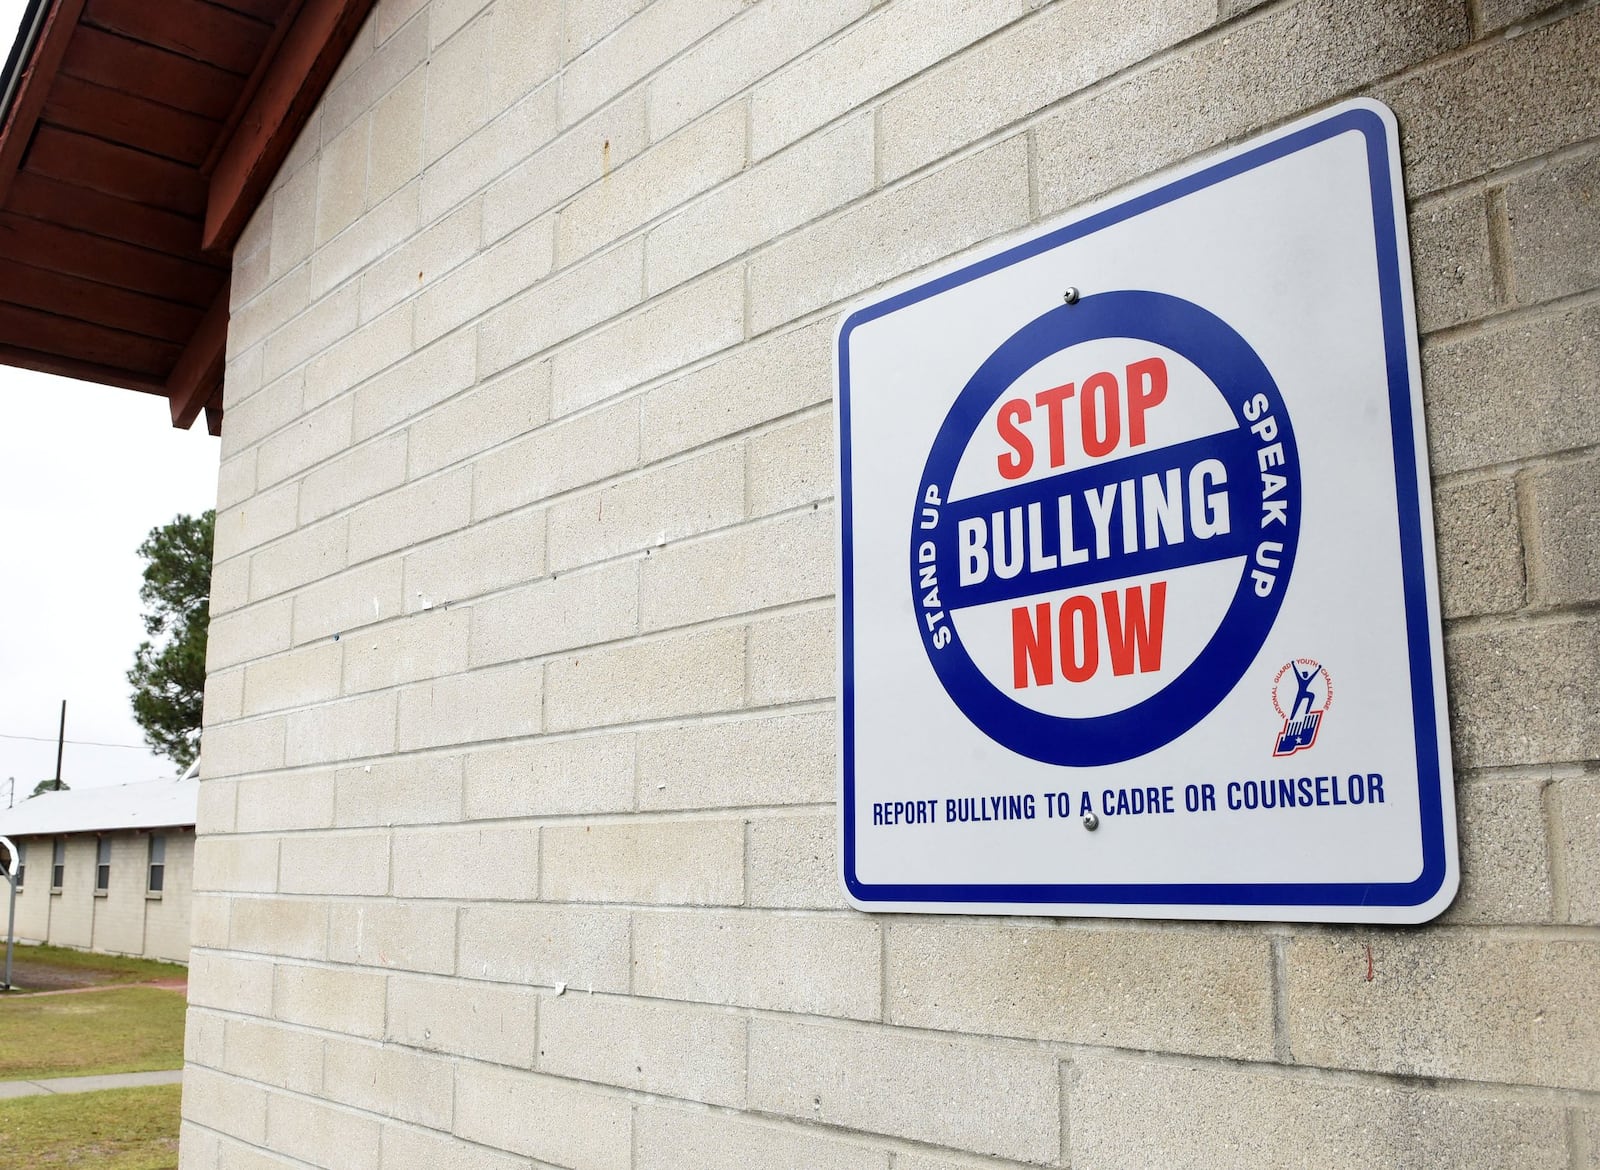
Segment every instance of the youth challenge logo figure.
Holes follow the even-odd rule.
[[[911,521],[910,580],[924,648],[946,692],[973,723],[998,743],[1042,763],[1085,767],[1117,763],[1167,744],[1202,720],[1238,683],[1273,626],[1291,577],[1299,538],[1301,481],[1293,428],[1274,378],[1249,344],[1221,318],[1192,302],[1153,292],[1116,290],[1052,309],[1008,338],[969,380],[943,422],[927,461]]]
[[[1330,675],[1322,664],[1307,658],[1301,658],[1284,665],[1274,680],[1273,706],[1284,722],[1275,742],[1273,755],[1277,757],[1290,755],[1314,746],[1324,716],[1332,701],[1333,689]],[[1290,704],[1286,712],[1284,703],[1286,698]]]

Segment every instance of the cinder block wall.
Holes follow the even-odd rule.
[[[1600,718],[1595,718],[1600,538],[1600,7],[1519,0],[1166,0],[1134,9],[1112,0],[382,0],[237,250],[229,340],[185,1096],[183,1167],[893,1168],[1570,1167],[1600,1166]],[[862,916],[845,908],[834,879],[834,530],[829,341],[842,302],[935,260],[1356,93],[1389,102],[1402,127],[1428,403],[1461,819],[1464,891],[1436,925],[1395,929]]]

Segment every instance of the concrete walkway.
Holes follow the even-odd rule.
[[[159,1071],[57,1078],[28,1081],[12,1081],[0,1082],[0,1099],[18,1098],[35,1095],[77,1093],[111,1089],[140,1087],[181,1083],[183,1070],[163,1070]]]

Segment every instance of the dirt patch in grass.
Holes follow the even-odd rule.
[[[60,990],[117,984],[187,979],[187,968],[181,965],[145,959],[84,952],[61,947],[19,945],[14,948],[12,983],[18,991]],[[0,932],[0,963],[3,963],[3,932]]]
[[[174,991],[142,987],[126,987],[56,996],[24,996],[0,999],[0,1081],[182,1068],[185,998]],[[0,1157],[0,1168],[9,1165]]]
[[[0,1166],[45,1170],[173,1170],[177,1167],[181,1086],[175,1085],[64,1095],[40,1096],[0,1101]]]

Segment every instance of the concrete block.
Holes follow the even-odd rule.
[[[1224,1165],[1249,1170],[1295,1166],[1341,1165],[1366,1170],[1427,1166],[1533,1168],[1565,1164],[1562,1109],[1550,1103],[1451,1093],[1448,1088],[1315,1078],[1273,1069],[1143,1061],[1095,1054],[1075,1059],[1069,1076],[1070,1156],[1072,1164],[1127,1170],[1156,1166]]]
[[[692,1008],[605,996],[566,995],[542,1000],[539,1023],[539,1071],[569,1079],[609,1084],[653,1094],[737,1108],[744,1103],[746,1028],[745,1018],[725,1011]]]
[[[304,385],[303,372],[278,379],[256,391],[236,405],[230,404],[226,406],[224,445],[228,454],[246,451],[301,417],[304,411],[303,395]],[[267,487],[281,475],[271,481],[259,479],[259,470],[253,477],[256,489]],[[258,456],[252,454],[251,465],[256,468]],[[265,346],[259,346],[253,353],[262,353]]]
[[[697,905],[738,905],[744,900],[744,828],[741,820],[662,821],[653,820],[549,825],[542,832],[543,863],[541,893],[546,900],[562,902],[610,902]]]
[[[557,129],[557,93],[555,84],[547,84],[528,95],[427,168],[422,189],[422,222],[430,222],[492,185],[502,176],[552,138]],[[529,214],[521,222],[534,218]]]
[[[546,676],[546,718],[551,731],[571,730],[716,712],[740,706],[742,700],[745,658],[743,630],[723,628],[619,646],[550,661]]]
[[[472,474],[470,468],[460,468],[418,481],[371,501],[350,516],[349,555],[352,564],[408,547],[433,537],[464,527],[471,518]]]
[[[1508,612],[1521,608],[1525,600],[1524,561],[1518,514],[1516,483],[1510,478],[1500,478],[1435,488],[1434,510],[1436,546],[1442,611],[1446,618]]]
[[[833,497],[836,472],[833,413],[824,409],[754,437],[749,441],[749,512],[758,517]]]
[[[249,256],[235,255],[229,293],[231,305],[244,304],[266,287],[271,278],[269,248],[262,246]],[[264,210],[270,205],[263,204]]]
[[[757,707],[834,698],[837,685],[835,615],[832,605],[753,621],[749,628],[747,706]]]
[[[459,980],[447,982],[395,976],[389,982],[387,1039],[393,1042],[431,1051],[522,1068],[532,1068],[535,1059],[537,1002],[540,995],[532,989]],[[450,1011],[440,1011],[441,996],[449,999]]]
[[[432,1170],[526,1170],[527,1163],[520,1158],[458,1141],[448,1135],[397,1126],[385,1126],[382,1135],[382,1146],[385,1164],[400,1167],[428,1167]]]
[[[500,371],[628,310],[642,299],[643,238],[637,238],[567,268],[488,314],[480,327],[480,362],[483,375]],[[499,255],[498,246],[486,254]]]
[[[279,186],[271,196],[269,216],[265,221],[270,241],[266,250],[269,278],[275,280],[308,259],[313,249],[319,167],[307,166],[301,168]],[[238,296],[238,290],[230,290],[230,295]]]
[[[273,966],[270,962],[214,952],[196,950],[191,952],[188,997],[193,1006],[240,1014],[266,1016],[271,1014],[273,1002]]]
[[[1236,928],[1180,929],[1101,929],[1078,927],[894,924],[887,930],[886,1020],[898,1025],[1126,1048],[1225,1056],[1240,1059],[1270,1059],[1273,1053],[1272,957],[1268,937]]]
[[[1024,1170],[1022,1164],[999,1160],[927,1154],[919,1152],[914,1153],[896,1152],[895,1170]]]
[[[539,897],[540,841],[537,827],[471,826],[395,830],[393,890],[397,897],[530,901]]]
[[[371,116],[370,157],[368,179],[368,204],[372,207],[421,175],[423,164],[423,123],[425,106],[427,71],[424,67],[413,70],[374,106]]]
[[[465,763],[464,816],[471,820],[575,814],[596,814],[629,810],[634,804],[635,736],[624,734],[535,740],[471,752]]]
[[[490,93],[484,82],[486,66],[492,57],[492,22],[486,18],[476,20],[440,45],[437,30],[430,30],[435,46],[426,67],[426,110],[423,122],[423,159],[429,164],[470,136],[487,121],[491,113]]]
[[[362,59],[355,48],[346,58],[340,76],[330,85],[321,103],[323,139],[328,141],[377,104],[382,97],[407,77],[426,60],[429,48],[428,21],[400,19],[397,13],[395,22],[386,26],[387,35],[381,38],[383,43]]]
[[[328,908],[326,904],[298,899],[272,898],[239,898],[233,902],[228,943],[229,949],[261,955],[320,961],[327,957],[328,925]]]
[[[407,435],[402,432],[382,437],[354,448],[347,453],[321,465],[301,482],[299,503],[300,523],[307,524],[393,489],[405,481],[407,466]]]
[[[531,735],[541,730],[542,667],[536,663],[480,670],[413,685],[401,691],[398,746],[402,751]]]
[[[471,662],[476,666],[530,658],[615,640],[639,631],[639,566],[636,560],[605,564],[593,569],[560,574],[480,603],[472,608]]]
[[[435,606],[473,598],[541,575],[545,564],[545,518],[542,512],[525,511],[478,524],[407,553],[404,564],[406,611],[415,613]]]
[[[1555,787],[1555,828],[1563,870],[1566,919],[1577,924],[1600,925],[1600,786],[1592,775],[1561,780]]]
[[[278,876],[278,840],[271,837],[210,836],[198,838],[195,844],[194,892],[243,892],[266,893],[276,892]]]
[[[264,379],[265,338],[309,305],[310,267],[303,264],[277,279],[248,301],[238,305],[230,315],[226,357],[233,362],[253,350],[260,354],[251,371],[254,377]],[[228,445],[236,441],[225,437],[224,455],[241,448]],[[245,397],[226,403],[230,412],[243,403]]]
[[[640,586],[643,626],[646,630],[663,629],[832,595],[835,580],[833,512],[806,511],[770,522],[747,525],[664,548],[645,561]]]
[[[354,759],[388,754],[395,749],[397,700],[393,691],[354,698],[296,711],[289,715],[285,759],[290,766],[343,762]]]
[[[864,114],[802,142],[755,167],[661,222],[648,234],[647,278],[651,293],[660,292],[753,249],[870,191],[874,180],[872,117]],[[752,18],[772,9],[769,5],[750,10]]]
[[[213,554],[216,561],[225,563],[270,541],[293,531],[297,526],[299,482],[289,482],[253,495],[243,502],[219,513],[215,524]]]
[[[810,1170],[889,1170],[889,1152],[841,1141],[812,1129],[785,1126],[743,1115],[680,1109],[649,1103],[635,1108],[636,1170],[671,1170],[691,1164],[702,1170],[777,1170],[802,1166]],[[899,1154],[896,1160],[903,1166],[907,1155]]]
[[[483,250],[420,293],[416,299],[417,310],[416,339],[421,345],[472,321],[515,294],[540,285],[553,265],[553,218],[533,222]]]
[[[475,460],[474,515],[481,519],[578,487],[608,478],[639,465],[639,406],[631,400],[549,424]]]
[[[250,573],[251,599],[258,600],[282,594],[332,574],[346,566],[347,523],[344,517],[335,517],[309,527],[304,527],[252,554]]]
[[[1527,19],[1559,6],[1559,0],[1477,0],[1475,6],[1478,11],[1478,28],[1481,33],[1496,30]]]
[[[1063,1133],[1059,1065],[1055,1055],[1019,1045],[939,1039],[892,1029],[797,1023],[760,1017],[751,1022],[749,1107],[839,1127],[888,1134],[976,1152],[1035,1162],[1056,1162],[1061,1149]]]
[[[242,774],[258,772],[283,765],[286,749],[286,719],[280,716],[206,727],[206,749],[202,766],[204,780],[215,780]]]
[[[746,7],[745,0],[656,0],[618,26],[611,34],[568,63],[560,78],[560,106],[563,126],[573,124],[601,106]]]
[[[593,907],[556,907],[508,904],[467,906],[461,910],[458,967],[457,974],[463,978],[548,986],[564,983],[576,989],[621,993],[628,992],[630,932],[628,911]]]
[[[355,969],[280,964],[276,969],[274,992],[274,1016],[281,1021],[372,1039],[380,1039],[383,1034],[386,975]]]
[[[516,369],[443,404],[418,419],[410,428],[410,474],[417,477],[472,457],[535,429],[550,418],[550,364],[541,363]]]
[[[559,262],[566,264],[609,244],[742,170],[746,157],[746,116],[743,104],[733,103],[707,115],[665,140],[649,148],[607,176],[606,181],[586,188],[560,211],[557,222],[556,249]]]
[[[880,114],[882,179],[889,182],[1000,130],[1107,77],[1150,58],[1212,26],[1218,14],[1214,0],[1165,0],[1132,22],[1117,0],[1096,0],[1089,4],[1054,6],[973,47],[937,69],[921,75],[883,104]],[[1001,17],[1013,14],[1000,5]]]
[[[538,1162],[605,1170],[629,1170],[631,1162],[631,1104],[625,1097],[578,1086],[566,1081],[479,1064],[461,1064],[457,1072],[455,1134],[468,1140],[534,1157]],[[539,1119],[536,1125],[527,1124],[530,1117]]]
[[[333,775],[329,772],[314,771],[299,773],[275,772],[265,776],[241,781],[236,784],[238,809],[235,830],[242,833],[279,833],[332,826],[334,799]]]
[[[405,299],[421,292],[436,280],[473,256],[480,246],[482,199],[473,199],[399,244],[393,250],[367,267],[362,276],[359,317],[363,323],[374,319]]]
[[[198,816],[197,831],[206,834],[220,834],[235,832],[237,783],[228,781],[207,779],[202,785],[198,800]]]
[[[241,403],[262,387],[261,371],[262,345],[258,339],[255,344],[241,351],[232,351],[227,355],[224,365],[224,390],[225,402],[230,406]],[[237,299],[234,303],[235,310],[246,302]]]
[[[1525,481],[1531,500],[1532,531],[1529,535],[1530,599],[1535,606],[1575,605],[1600,599],[1600,459],[1591,458],[1552,466],[1528,474]]]
[[[491,0],[433,0],[430,6],[429,21],[430,44],[436,49],[455,36],[458,31],[487,7]]]
[[[222,1014],[195,1007],[187,1013],[184,1041],[186,1062],[191,1066],[220,1067],[223,1061],[225,1024],[228,1018]],[[223,899],[212,899],[219,902]]]
[[[600,182],[646,147],[647,141],[644,91],[635,89],[551,140],[547,134],[540,146],[486,190],[484,198],[484,240],[493,241],[553,209],[596,182]],[[556,121],[555,100],[557,87],[552,84],[537,92],[549,98],[552,125]]]
[[[406,305],[364,323],[347,337],[335,342],[306,365],[304,393],[305,410],[342,394],[395,363],[403,360],[411,354],[412,328],[411,306]]]
[[[366,183],[370,136],[370,119],[363,115],[325,141],[318,155],[317,193],[314,236],[316,245],[321,245],[355,222],[365,207]]]
[[[391,891],[390,837],[388,832],[367,830],[330,833],[294,834],[282,837],[279,888],[286,893],[352,896],[380,896]]]
[[[454,969],[456,907],[429,902],[383,901],[340,901],[328,906],[327,957],[335,963],[449,975]]]
[[[266,1141],[267,1092],[257,1085],[204,1068],[193,1067],[185,1070],[183,1081],[183,1112],[187,1119],[250,1143],[260,1144]]]
[[[402,609],[402,562],[397,558],[383,562],[368,564],[312,584],[297,592],[293,599],[293,642],[302,644],[365,626],[395,615]]]
[[[751,819],[746,827],[748,882],[747,903],[752,906],[799,909],[847,909],[849,904],[841,888],[836,843],[838,828],[835,812]]]
[[[1426,935],[1300,935],[1287,946],[1285,987],[1289,1044],[1297,1062],[1416,1076],[1532,1084],[1592,1091],[1600,1081],[1600,987],[1592,977],[1600,947],[1593,939],[1532,938],[1436,930]]]
[[[1039,122],[1035,131],[1039,214],[1049,215],[1326,101],[1466,43],[1468,30],[1464,7],[1449,0],[1428,0],[1403,8],[1377,0],[1311,0],[1270,11],[1230,29],[1229,35],[1181,49],[1152,68],[1131,73],[1089,93]],[[1412,151],[1404,151],[1410,178],[1420,162]],[[1098,144],[1092,153],[1081,149],[1086,141]]]
[[[743,446],[729,444],[657,469],[648,475],[626,479],[598,491],[557,501],[549,510],[549,560],[551,569],[562,571],[650,548],[739,521],[744,515],[745,467]]]
[[[1477,191],[1468,191],[1419,204],[1409,215],[1409,229],[1419,332],[1425,333],[1484,317],[1496,307],[1495,279],[1490,256],[1489,213],[1485,196]]]
[[[831,390],[833,322],[824,321],[782,334],[762,338],[724,354],[710,364],[646,392],[640,400],[644,458],[650,463],[827,400]]]
[[[245,669],[244,714],[251,715],[324,701],[338,694],[342,647],[336,643],[319,643],[291,650],[281,655],[248,663]]]
[[[1446,651],[1455,764],[1460,768],[1586,760],[1600,757],[1600,726],[1589,714],[1588,680],[1591,664],[1600,659],[1600,626],[1591,617],[1545,625],[1492,628],[1460,633],[1447,640]]]
[[[495,4],[493,11],[488,85],[491,109],[503,109],[554,77],[562,61],[562,7],[539,0],[504,0]]]
[[[905,79],[914,77],[944,58],[1023,15],[1027,8],[1026,0],[974,0],[954,6],[945,0],[911,0],[882,8],[805,58],[763,80],[752,93],[752,158],[763,158]],[[1018,78],[1009,78],[1006,86],[1016,86]]]
[[[1482,40],[1472,54],[1452,59],[1378,89],[1374,95],[1392,106],[1399,120],[1408,194],[1419,195],[1591,138],[1600,106],[1589,67],[1600,47],[1600,13],[1586,9],[1520,36]],[[1408,21],[1423,29],[1427,22],[1407,15]]]
[[[402,1048],[329,1038],[325,1046],[323,1095],[328,1100],[357,1108],[367,1113],[435,1128],[448,1128],[452,1121],[454,1069],[449,1061]]]
[[[191,924],[190,943],[192,947],[217,950],[228,950],[232,900],[224,895],[193,895],[191,899]]]
[[[649,4],[651,0],[570,0],[564,7],[563,53],[565,61],[578,56]]]
[[[379,1170],[379,1126],[377,1118],[347,1109],[333,1107],[311,1099],[273,1094],[268,1103],[268,1143],[271,1148],[312,1165],[343,1170]]]
[[[749,265],[750,330],[758,334],[847,297],[1026,223],[1029,216],[1027,143],[1020,134],[900,188],[876,196],[779,241],[756,256]],[[900,4],[890,12],[906,10],[910,5]]]
[[[1543,923],[1553,920],[1553,895],[1542,781],[1493,782],[1476,777],[1456,786],[1458,836],[1460,844],[1461,890],[1443,918],[1447,923]]]
[[[241,556],[225,562],[213,564],[209,606],[212,615],[221,615],[237,609],[248,603],[249,579],[249,559]]]
[[[413,354],[362,385],[350,399],[352,414],[351,439],[358,442],[399,423],[448,398],[473,383],[476,376],[476,338],[468,331],[453,335],[434,344],[418,347]]]
[[[1600,307],[1586,305],[1530,320],[1522,318],[1443,343],[1424,345],[1425,397],[1433,474],[1439,475],[1593,445],[1600,437]]]
[[[362,631],[332,645],[344,647],[343,689],[345,694],[355,694],[453,674],[466,669],[468,629],[471,615],[465,610],[437,610],[412,614]]]
[[[420,183],[413,181],[380,201],[375,201],[350,227],[317,249],[311,260],[311,291],[314,299],[325,295],[348,281],[369,264],[391,249],[397,241],[412,236],[418,227]],[[348,313],[348,305],[341,301],[341,308]],[[359,321],[359,307],[354,315]]]
[[[1547,167],[1508,186],[1504,194],[1511,241],[1513,277],[1518,300],[1534,304],[1600,286],[1600,160],[1600,155],[1591,154],[1572,161]]]
[[[715,721],[648,729],[638,735],[638,800],[640,809],[705,809],[823,803],[833,799],[836,779],[834,762],[835,722],[831,712],[821,712]]]
[[[227,1067],[234,1075],[297,1092],[314,1093],[321,1089],[323,1037],[266,1020],[230,1018],[225,1023],[224,1048]]]
[[[462,766],[459,756],[411,756],[337,770],[335,781],[335,822],[340,828],[400,824],[449,824],[461,820]]]
[[[264,488],[301,473],[348,449],[352,439],[352,402],[348,399],[337,399],[313,411],[298,414],[292,424],[276,432],[262,444],[258,453],[258,483]]]
[[[217,508],[220,513],[254,495],[256,490],[256,457],[253,449],[222,461],[219,468]]]
[[[649,997],[855,1019],[879,1019],[881,1007],[879,926],[876,922],[861,917],[776,915],[735,911],[638,911],[633,915],[633,994]],[[767,1108],[751,1099],[752,1108]]]
[[[671,372],[744,339],[744,272],[732,270],[714,275],[664,297],[642,310],[555,353],[552,365],[552,411],[557,415],[566,414]]]
[[[648,83],[651,138],[658,140],[699,117],[720,102],[762,79],[868,11],[869,0],[777,0],[771,3],[753,6],[662,67]]]

